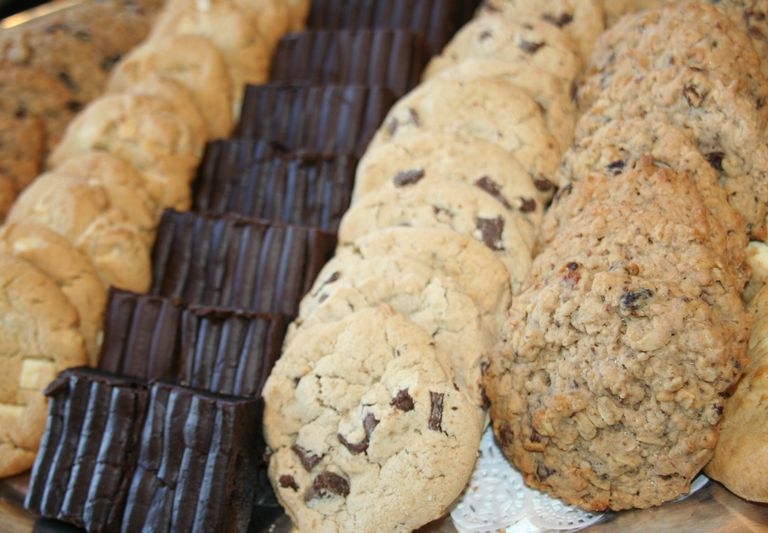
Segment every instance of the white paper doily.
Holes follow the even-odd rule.
[[[577,531],[602,520],[603,514],[588,513],[576,507],[567,505],[538,491],[526,487],[520,474],[512,468],[494,441],[492,429],[488,427],[482,437],[477,463],[469,484],[451,512],[452,521],[459,533],[494,533],[502,529],[509,533],[540,533],[550,531]],[[674,501],[682,500],[705,486],[709,481],[706,476],[701,475],[693,481],[690,493]]]

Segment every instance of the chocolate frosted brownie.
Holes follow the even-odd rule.
[[[313,153],[351,154],[360,157],[390,108],[396,100],[395,95],[387,88],[356,85],[313,85],[309,86],[267,84],[247,86],[240,121],[235,132],[235,137],[254,139],[263,139],[287,151],[307,151]]]
[[[100,370],[143,379],[165,380],[222,394],[257,397],[275,360],[279,357],[280,349],[288,320],[283,316],[187,305],[172,299],[113,290],[110,294],[104,323],[105,335],[99,365]]]
[[[324,29],[360,29],[369,28],[408,29],[423,36],[431,55],[438,54],[452,36],[471,16],[478,0],[354,0],[350,1],[334,0],[316,0],[311,3],[307,24],[307,28]]]
[[[355,84],[387,87],[399,98],[418,84],[428,58],[425,46],[419,35],[406,30],[314,30],[288,34],[279,41],[271,63],[269,79],[274,83],[344,84]]]
[[[289,224],[315,227],[334,233],[350,202],[356,164],[356,159],[351,156],[328,156],[304,154],[290,154],[283,156],[274,156],[252,163],[240,171],[230,170],[220,172],[215,178],[201,175],[195,183],[193,194],[193,210],[220,213],[228,212],[256,218],[267,219]]]
[[[24,506],[45,517],[58,519],[94,531],[164,531],[187,530],[234,532],[246,531],[253,517],[259,517],[254,502],[264,502],[263,493],[272,491],[267,484],[255,482],[265,467],[262,457],[265,447],[261,433],[262,401],[219,395],[160,382],[148,384],[86,368],[74,368],[64,372],[45,390],[50,399],[49,423],[32,475]]]
[[[280,153],[284,153],[279,147],[263,139],[247,139],[232,138],[212,140],[206,143],[201,160],[197,168],[195,180],[192,185],[194,194],[206,194],[199,191],[212,189],[219,179],[229,179],[230,176],[246,172],[251,165]]]
[[[295,315],[300,298],[309,290],[317,274],[333,252],[336,242],[334,235],[316,229],[271,223],[267,221],[234,216],[176,212],[168,210],[164,213],[159,226],[152,256],[153,270],[151,294],[177,298],[189,303],[211,306],[240,308],[255,311]]]

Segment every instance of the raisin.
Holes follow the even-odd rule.
[[[503,246],[501,243],[501,238],[504,228],[504,221],[500,216],[492,219],[478,218],[476,220],[476,227],[479,231],[483,242],[490,248],[493,250],[503,250]]]
[[[349,482],[341,476],[332,472],[324,471],[317,475],[313,481],[311,486],[305,494],[304,499],[308,501],[315,498],[324,498],[333,495],[338,495],[344,497],[348,496],[350,489]]]
[[[399,391],[390,403],[390,405],[395,407],[400,410],[407,412],[414,409],[414,402],[407,389],[404,389]]]
[[[305,470],[310,471],[321,461],[322,457],[308,450],[297,444],[295,444],[290,448],[297,456],[305,469]]]
[[[295,491],[298,491],[299,487],[293,476],[289,475],[281,475],[278,480],[279,484],[282,488],[290,488]]]
[[[547,22],[561,28],[569,24],[573,21],[573,16],[567,13],[564,13],[558,16],[553,14],[546,13],[542,15],[542,19]]]
[[[704,155],[712,168],[721,173],[724,170],[722,164],[723,160],[725,156],[724,152],[711,152]]]
[[[520,197],[521,202],[520,211],[524,213],[531,213],[535,211],[537,206],[536,201],[532,198],[524,198]]]
[[[542,463],[538,463],[536,470],[536,475],[539,481],[543,481],[555,473],[555,471],[549,468]]]
[[[626,163],[624,160],[617,160],[613,161],[606,165],[606,171],[615,176],[619,174],[625,169]]]
[[[544,192],[552,190],[555,188],[555,184],[547,178],[537,178],[534,180],[534,184],[538,191]]]
[[[421,180],[425,175],[424,169],[410,169],[403,171],[399,172],[394,176],[393,180],[393,184],[397,187],[402,187],[415,184]]]
[[[444,394],[430,391],[431,409],[428,424],[428,429],[435,431],[442,431],[441,423],[442,423],[443,408]]]
[[[636,311],[645,305],[647,300],[653,296],[653,290],[645,288],[634,290],[625,290],[620,299],[620,306],[622,310],[629,311]]]
[[[518,46],[524,51],[529,54],[535,54],[540,48],[544,46],[545,42],[532,42],[524,40],[521,40]]]

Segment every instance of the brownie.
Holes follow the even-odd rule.
[[[177,299],[189,303],[210,306],[225,307],[295,316],[300,300],[311,287],[319,271],[334,251],[336,240],[334,235],[317,229],[276,223],[228,214],[222,215],[166,210],[161,218],[152,255],[153,278],[149,293]]]
[[[292,154],[285,156],[274,156],[252,163],[249,167],[238,170],[234,168],[227,173],[221,172],[216,176],[202,176],[195,186],[192,210],[219,213],[231,212],[246,216],[305,226],[316,227],[332,233],[336,232],[340,221],[350,203],[357,161],[353,156],[332,156]]]
[[[64,371],[45,390],[49,402],[47,425],[32,471],[25,503],[25,508],[47,518],[61,520],[92,531],[117,530],[119,526],[126,494],[137,459],[144,414],[149,397],[146,385],[131,379],[107,374],[89,368],[77,368]]]
[[[264,454],[266,449],[262,434],[263,400],[220,395],[167,383],[137,381],[87,368],[65,370],[46,390],[49,400],[48,424],[32,474],[24,506],[44,518],[60,520],[91,531],[200,531],[239,532],[259,528],[253,521],[264,513],[273,511],[271,487],[259,473],[265,469]]]
[[[479,2],[474,0],[312,0],[307,23],[307,28],[320,29],[356,29],[373,28],[408,29],[423,36],[431,55],[439,53],[455,32],[470,19]]]
[[[235,173],[246,171],[252,164],[282,152],[275,146],[263,139],[241,139],[233,138],[209,141],[206,145],[193,182],[193,195],[197,195],[200,189],[215,187],[219,178]]]
[[[251,397],[259,396],[264,382],[279,355],[288,320],[284,316],[187,305],[177,300],[151,295],[141,295],[114,289],[110,291],[105,318],[105,334],[99,365],[100,370],[147,380],[164,380],[217,393]]]
[[[331,153],[361,157],[371,139],[397,98],[388,88],[357,85],[296,85],[271,83],[246,86],[240,120],[235,131],[235,138],[261,139],[284,151],[301,151],[313,153]]]
[[[377,29],[373,30],[313,30],[288,34],[279,41],[270,67],[270,80],[280,83],[335,84],[356,84],[387,87],[399,98],[418,84],[429,57],[426,47],[420,35],[406,30]]]

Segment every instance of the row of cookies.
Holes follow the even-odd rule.
[[[529,269],[543,209],[551,197],[558,163],[573,134],[575,109],[569,93],[582,64],[576,42],[543,12],[533,13],[526,4],[516,13],[511,1],[503,13],[482,11],[457,32],[430,62],[420,84],[398,99],[364,150],[357,168],[351,206],[340,222],[336,252],[300,305],[297,319],[289,326],[282,354],[265,385],[264,434],[271,451],[269,473],[279,500],[300,530],[407,531],[445,515],[471,476],[484,421],[481,373],[510,300]],[[473,43],[482,34],[492,42],[495,28],[504,28],[488,51]],[[449,61],[453,48],[462,50],[462,56]]]
[[[485,379],[494,429],[506,456],[522,472],[527,484],[590,511],[655,506],[687,492],[691,482],[713,455],[727,395],[744,368],[751,321],[740,297],[750,277],[745,251],[749,236],[763,235],[766,202],[760,134],[765,125],[761,93],[766,86],[760,70],[760,59],[747,34],[720,9],[701,2],[681,2],[671,6],[642,11],[621,19],[597,39],[577,94],[581,111],[574,144],[565,154],[559,174],[560,191],[545,217],[540,238],[541,251],[519,296],[513,300],[501,347],[494,355]]]
[[[242,76],[245,65],[238,61],[236,44],[246,46],[246,41],[227,41],[218,30],[224,13],[246,25],[238,36],[254,40],[262,37],[249,25],[259,18],[260,5],[218,3],[201,12],[194,1],[169,2],[158,16],[158,24],[163,21],[164,33],[155,32],[116,64],[107,83],[107,93],[90,102],[70,123],[48,160],[48,170],[24,190],[12,207],[3,230],[6,243],[4,259],[11,264],[4,272],[10,284],[26,277],[34,295],[7,302],[9,316],[16,313],[22,326],[7,335],[11,342],[3,354],[8,366],[4,421],[12,429],[4,439],[4,477],[30,468],[44,424],[45,401],[40,390],[63,368],[87,363],[94,365],[98,357],[104,308],[109,286],[143,292],[151,283],[150,251],[163,207],[189,207],[190,183],[207,139],[232,127],[234,96],[229,72]],[[274,4],[276,12],[285,14],[287,6],[280,2],[264,2],[264,6]],[[41,325],[38,316],[58,315]],[[223,41],[220,47],[204,35],[212,35]],[[22,311],[12,309],[26,301]],[[290,26],[286,14],[283,30]],[[260,56],[254,54],[254,63],[260,63]],[[51,311],[32,310],[40,306]]]
[[[117,61],[147,36],[152,22],[163,3],[156,0],[100,0],[80,4],[48,14],[16,26],[9,26],[0,30],[0,95],[0,221],[4,218],[15,198],[42,170],[46,157],[61,137],[68,122],[88,103],[103,91],[107,77]]]

